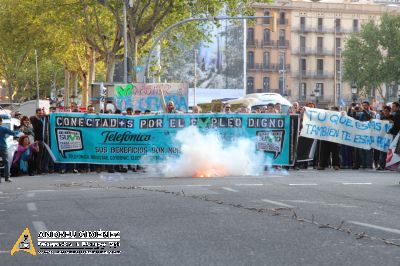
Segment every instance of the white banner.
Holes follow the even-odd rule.
[[[398,165],[400,161],[400,155],[396,153],[398,152],[398,151],[397,147],[399,139],[399,136],[400,134],[397,134],[393,141],[390,145],[388,151],[386,161],[386,167],[392,170],[397,170]]]
[[[384,120],[373,119],[367,122],[362,122],[339,112],[305,107],[301,133],[300,135],[305,137],[333,142],[364,149],[376,149],[382,151],[387,152],[390,144],[392,140],[392,136],[387,133],[392,126],[392,124]]]

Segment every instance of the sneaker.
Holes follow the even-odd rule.
[[[375,169],[378,171],[381,171],[385,169],[383,167],[379,167]]]
[[[339,170],[341,168],[338,166],[334,166],[334,168],[333,166],[334,170]]]
[[[5,181],[8,182],[12,182],[12,179],[8,178],[6,178]]]
[[[73,173],[78,173],[79,171],[77,169],[73,169]]]

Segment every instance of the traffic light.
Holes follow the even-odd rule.
[[[278,20],[277,22],[278,15],[277,17],[277,12],[273,11],[270,12],[269,24],[267,28],[272,32],[274,32],[277,30]]]

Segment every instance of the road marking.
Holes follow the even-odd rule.
[[[245,184],[235,184],[235,186],[263,186],[263,184],[253,184],[249,183],[251,184],[247,184],[243,183]]]
[[[40,231],[48,231],[45,225],[42,221],[34,221],[32,222],[35,229],[37,233],[38,235]]]
[[[27,202],[27,207],[29,211],[37,211],[37,207],[35,203],[33,202],[29,202],[28,204]]]
[[[0,212],[5,212],[7,210],[0,210]]]
[[[397,234],[400,234],[400,230],[398,229],[394,229],[380,226],[371,224],[365,223],[354,221],[348,221],[348,223],[349,223],[362,226],[367,227],[384,231]]]
[[[341,184],[346,185],[372,185],[372,183],[352,183],[348,182],[350,183],[345,182]]]
[[[79,191],[83,191],[98,190],[102,190],[105,188],[81,188],[83,189],[79,189]]]
[[[295,184],[289,184],[289,186],[316,186],[319,184],[313,183],[299,183]]]
[[[342,204],[343,203],[328,203],[321,201],[317,201],[299,200],[283,200],[281,201],[297,203],[312,204],[317,204],[327,206],[341,207],[346,208],[357,208],[358,206]]]
[[[232,192],[238,192],[240,191],[227,187],[222,187],[222,189]]]
[[[205,185],[183,185],[181,186],[190,187],[209,187],[212,185],[207,185],[209,184]]]
[[[31,192],[32,193],[28,193],[27,196],[28,197],[34,197],[35,195],[35,193]]]
[[[8,199],[10,197],[0,197],[0,199]]]
[[[289,205],[281,202],[269,200],[267,199],[262,199],[261,201],[268,203],[269,203],[280,206],[291,208],[295,208],[295,206]]]
[[[32,193],[37,192],[54,192],[58,190],[31,190],[27,192],[34,192]]]
[[[0,233],[0,235],[6,235],[8,233]]]
[[[10,250],[0,250],[0,254],[10,254]]]

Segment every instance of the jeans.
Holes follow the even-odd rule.
[[[8,149],[6,148],[0,148],[0,156],[2,159],[4,167],[4,176],[6,180],[10,177],[9,161],[8,158]]]

